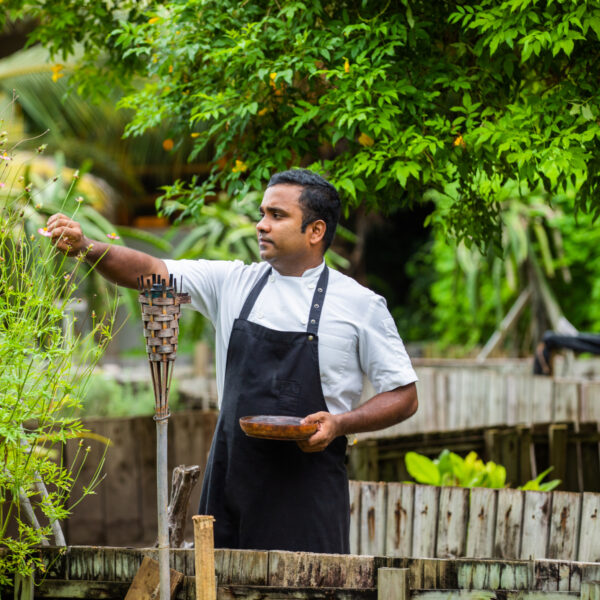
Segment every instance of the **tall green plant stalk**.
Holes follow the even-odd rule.
[[[109,312],[101,317],[93,313],[89,316],[88,335],[75,335],[66,324],[72,321],[70,306],[77,301],[78,289],[90,271],[79,273],[84,261],[83,255],[72,261],[58,253],[46,237],[43,227],[36,233],[27,232],[26,215],[35,201],[35,191],[30,185],[20,194],[7,193],[16,188],[13,181],[7,181],[8,166],[12,158],[6,137],[0,137],[0,332],[0,545],[9,551],[0,555],[0,585],[7,584],[14,573],[27,576],[42,565],[35,551],[37,547],[49,543],[52,535],[59,544],[59,523],[67,518],[78,500],[70,498],[90,450],[83,442],[87,432],[76,416],[88,378],[112,335],[116,298],[111,303]],[[82,497],[92,494],[101,479],[102,457],[89,482],[83,482]],[[78,438],[81,444],[70,464],[65,464],[63,451],[67,441]]]

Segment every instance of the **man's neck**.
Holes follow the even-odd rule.
[[[282,276],[296,277],[300,277],[307,271],[320,266],[323,262],[323,255],[318,257],[301,265],[297,263],[290,265],[283,265],[274,263],[270,263],[273,268]]]

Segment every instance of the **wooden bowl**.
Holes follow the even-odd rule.
[[[291,441],[308,439],[317,431],[318,427],[317,423],[309,424],[301,424],[302,419],[298,417],[284,416],[258,415],[260,416],[249,416],[240,418],[239,422],[242,429],[248,436],[262,439],[283,440]]]

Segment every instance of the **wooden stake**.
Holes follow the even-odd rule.
[[[214,517],[207,515],[195,515],[192,519],[194,524],[195,566],[196,594],[196,600],[216,600],[216,588],[214,558],[214,540],[213,527]]]

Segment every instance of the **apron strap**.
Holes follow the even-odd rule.
[[[307,329],[308,334],[316,335],[318,330],[322,308],[328,284],[329,270],[326,264],[325,264],[317,284],[313,297],[310,310]],[[257,282],[247,297],[245,302],[239,315],[239,319],[247,320],[250,313],[259,295],[266,284],[272,270],[271,266]]]
[[[310,310],[307,329],[307,333],[314,335],[316,335],[318,330],[320,318],[327,288],[329,275],[329,270],[326,263],[319,278],[314,294]]]
[[[272,267],[269,267],[267,270],[255,285],[249,294],[243,306],[238,319],[247,320],[257,298],[264,287],[272,271]]]

